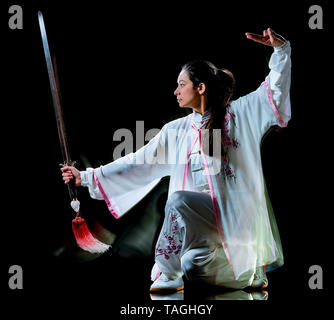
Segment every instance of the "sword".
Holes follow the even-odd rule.
[[[44,51],[47,67],[49,79],[53,102],[56,117],[59,139],[64,163],[60,166],[66,166],[68,165],[73,166],[75,163],[71,161],[63,117],[57,74],[56,69],[56,64],[52,63],[45,27],[44,21],[42,13],[38,10],[38,17]],[[71,206],[76,213],[76,217],[72,221],[72,229],[78,245],[81,248],[92,253],[102,253],[109,249],[110,245],[103,243],[94,237],[89,230],[85,221],[79,214],[80,203],[77,198],[77,189],[75,186],[74,178],[67,184],[70,197],[72,201]]]
[[[56,119],[61,150],[64,163],[60,166],[72,166],[76,164],[71,160],[64,122],[61,101],[60,94],[60,90],[58,82],[56,66],[52,61],[46,32],[43,15],[39,10],[38,12],[38,18],[44,52],[47,68],[50,86],[52,95],[53,103]],[[77,190],[73,180],[67,184],[71,200],[77,199]]]

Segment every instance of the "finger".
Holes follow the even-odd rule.
[[[275,39],[275,33],[270,29],[272,28],[268,28],[267,31],[269,38],[271,43],[273,43]]]
[[[268,39],[269,38],[261,35],[260,35],[252,33],[246,33],[246,37],[251,40],[264,44]]]
[[[274,35],[276,35],[276,33],[273,29],[269,28],[267,29],[268,31],[268,33],[270,33]]]
[[[269,39],[270,41],[269,33],[268,35],[268,30],[264,30],[263,32],[264,38],[263,39],[266,43]]]
[[[261,38],[264,36],[258,34],[247,32],[245,33],[247,37],[250,36],[248,37]]]
[[[73,168],[71,167],[64,167],[63,169],[62,167],[62,172],[65,173],[65,172],[69,173],[73,173]]]
[[[66,171],[62,172],[63,177],[65,175],[73,175],[73,172],[71,171]]]
[[[277,37],[282,38],[280,35],[275,32],[272,28],[268,28],[267,31],[268,29],[268,33],[271,33],[273,37]]]
[[[271,32],[272,36],[277,39],[281,40],[283,42],[287,41],[286,40],[286,39],[274,31],[273,29],[269,28],[267,29],[271,30],[268,32]]]
[[[65,183],[69,183],[73,178],[63,178],[63,179]]]

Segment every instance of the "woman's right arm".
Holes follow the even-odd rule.
[[[118,207],[122,207],[124,202],[134,202],[151,189],[157,183],[160,178],[170,175],[171,171],[171,167],[165,159],[165,148],[167,139],[164,128],[144,146],[134,153],[131,153],[99,168],[88,168],[84,171],[80,171],[71,166],[61,168],[64,182],[67,183],[74,178],[76,186],[84,186],[88,187],[90,195],[93,199],[106,200],[107,204],[109,202],[119,203]]]

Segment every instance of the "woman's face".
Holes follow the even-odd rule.
[[[200,94],[197,87],[194,87],[193,82],[189,79],[188,72],[186,71],[181,71],[181,72],[178,77],[177,81],[178,85],[174,93],[176,96],[180,107],[187,108],[191,108],[196,109],[200,106],[201,102],[200,98]]]

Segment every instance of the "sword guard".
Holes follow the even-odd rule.
[[[75,167],[77,163],[76,161],[64,161],[64,163],[60,163],[59,166],[62,167],[69,166],[73,166]]]

